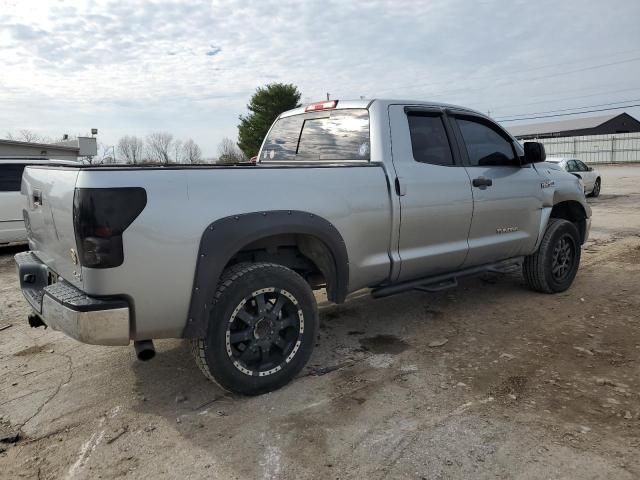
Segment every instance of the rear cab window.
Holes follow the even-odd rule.
[[[260,156],[260,162],[299,162],[303,163],[316,162],[368,162],[370,157],[369,114],[368,109],[337,109],[305,113],[282,118],[276,121],[265,141]]]
[[[21,188],[21,184],[22,176],[25,166],[24,164],[4,164],[0,163],[0,192],[19,192]]]

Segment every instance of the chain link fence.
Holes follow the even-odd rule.
[[[548,156],[571,157],[579,159],[590,164],[631,163],[640,162],[640,133],[626,133],[622,134],[597,135],[587,136],[532,139],[531,140],[543,143]]]

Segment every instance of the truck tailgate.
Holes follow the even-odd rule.
[[[76,181],[79,173],[79,168],[55,167],[42,167],[30,166],[25,169],[23,177],[22,190],[25,212],[24,219],[32,251],[54,272],[70,283],[78,287],[82,287],[81,270],[77,260],[75,235],[73,220],[73,206]]]

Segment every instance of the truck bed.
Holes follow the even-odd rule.
[[[220,218],[263,210],[301,210],[324,217],[343,233],[350,264],[349,288],[361,288],[386,279],[390,271],[389,251],[392,220],[387,176],[381,163],[354,165],[178,165],[108,166],[99,165],[27,167],[22,186],[28,213],[31,250],[65,280],[92,296],[125,295],[131,298],[135,311],[134,338],[179,337],[187,318],[201,237],[208,225]],[[78,188],[114,188],[119,187],[143,187],[147,195],[147,206],[123,234],[124,263],[116,268],[94,269],[79,266],[74,260],[77,250],[73,224],[74,190]],[[34,206],[34,192],[41,194],[42,206]]]

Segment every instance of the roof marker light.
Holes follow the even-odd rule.
[[[309,112],[336,108],[338,101],[339,100],[330,100],[332,101],[327,101],[314,103],[310,104],[305,107],[305,112]]]

